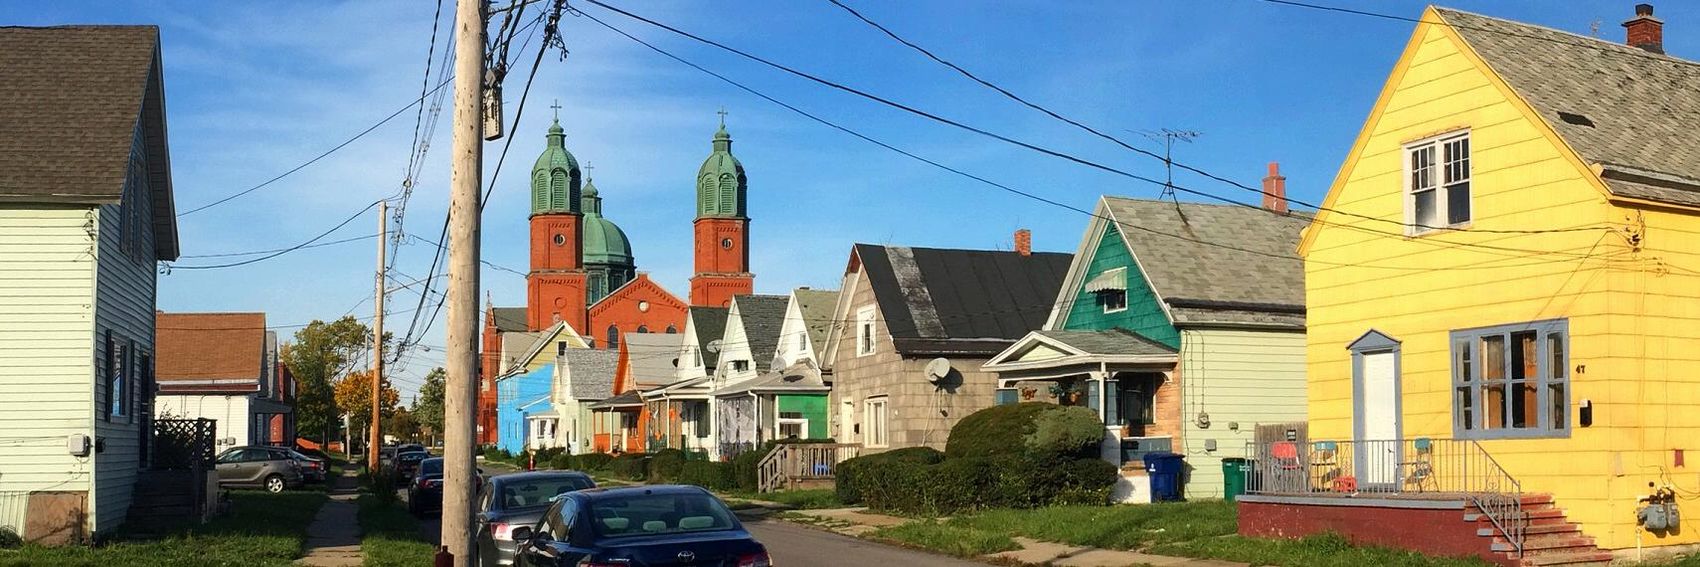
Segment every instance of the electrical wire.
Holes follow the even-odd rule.
[[[185,266],[166,263],[164,270],[168,273],[175,270],[203,270],[228,268],[248,265],[278,257],[299,250],[309,247],[322,238],[341,229],[366,212],[377,206],[380,201],[374,201],[330,229],[300,244],[274,251],[264,256],[232,263],[208,265],[195,265]]]
[[[180,255],[178,259],[199,258],[210,258],[244,256],[264,254],[289,250],[288,248],[275,249],[239,252],[217,253],[193,255]],[[318,243],[306,246],[301,246],[295,249],[305,249],[329,246],[374,238],[377,235],[363,235],[339,240]]]

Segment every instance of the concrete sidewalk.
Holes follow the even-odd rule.
[[[319,511],[308,528],[308,538],[305,545],[306,553],[296,564],[301,565],[325,567],[359,567],[363,562],[360,531],[357,516],[358,508],[355,500],[359,495],[358,478],[352,468],[344,468],[341,475],[331,480],[330,499]]]
[[[1154,555],[1131,551],[1101,549],[1040,541],[1022,537],[1013,537],[1022,549],[992,554],[981,558],[1001,564],[1012,563],[1066,567],[1116,567],[1139,566],[1166,567],[1250,567],[1244,563]],[[805,523],[846,535],[861,537],[884,527],[900,525],[913,520],[871,512],[864,508],[844,508],[819,510],[794,510],[790,512],[810,518]]]

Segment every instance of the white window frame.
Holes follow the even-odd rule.
[[[1455,230],[1469,227],[1474,220],[1473,196],[1472,153],[1469,129],[1463,129],[1406,143],[1401,154],[1402,162],[1402,190],[1406,231],[1407,236],[1416,236],[1444,230]],[[1434,195],[1434,217],[1430,224],[1422,223],[1417,217],[1416,205],[1418,193],[1432,191]],[[1450,218],[1451,192],[1460,187],[1466,198],[1463,220],[1453,222]],[[1427,176],[1419,177],[1419,170],[1414,163],[1415,157],[1419,152],[1430,152],[1429,160],[1423,169],[1427,169]],[[1448,153],[1461,146],[1462,157]],[[1426,185],[1420,188],[1415,185],[1426,181]]]
[[[866,446],[872,448],[884,448],[889,446],[889,397],[884,395],[866,399],[864,403],[864,414],[862,435]]]
[[[857,356],[864,356],[874,354],[877,350],[875,342],[875,311],[873,306],[865,306],[858,309],[856,317],[856,348]]]
[[[775,435],[777,439],[783,439],[787,438],[783,433],[783,428],[788,425],[794,425],[798,427],[798,432],[797,439],[807,439],[809,436],[809,419],[805,417],[794,418],[780,417],[776,419]]]

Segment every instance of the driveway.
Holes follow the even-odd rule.
[[[813,567],[864,567],[868,566],[911,567],[983,567],[987,564],[905,549],[868,541],[778,520],[746,521],[745,527],[766,545],[775,565],[805,565]]]

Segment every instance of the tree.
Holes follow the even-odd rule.
[[[305,433],[321,435],[320,441],[327,442],[336,438],[340,428],[340,413],[337,408],[333,383],[355,367],[358,356],[371,348],[371,330],[349,315],[329,323],[317,320],[296,332],[291,342],[283,346],[282,359],[297,381],[296,417],[298,430]]]
[[[434,435],[442,433],[444,416],[443,407],[445,388],[446,372],[444,368],[439,367],[430,371],[425,377],[419,391],[419,396],[412,409],[413,417],[419,426],[429,429]]]
[[[395,408],[392,415],[382,420],[384,433],[406,441],[417,441],[422,437],[420,427],[415,413],[405,408]]]
[[[371,389],[372,373],[368,370],[350,373],[336,382],[334,389],[335,406],[349,417],[350,428],[354,431],[364,431],[370,422],[371,404]],[[379,405],[380,419],[393,416],[399,404],[399,394],[386,380],[380,387],[380,400]]]

